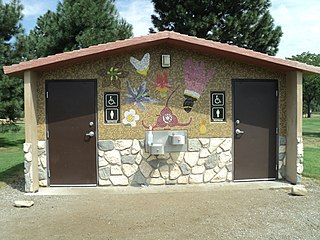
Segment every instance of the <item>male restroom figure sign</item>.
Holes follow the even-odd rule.
[[[211,122],[224,122],[225,120],[225,92],[223,91],[216,92],[215,90],[215,92],[211,92]]]
[[[105,92],[104,97],[105,118],[105,123],[107,124],[111,124],[120,123],[120,119],[119,115],[120,111],[120,93],[118,92]]]

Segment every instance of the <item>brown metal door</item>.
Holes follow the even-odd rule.
[[[97,180],[96,159],[96,80],[60,80],[58,81],[46,81],[46,101],[47,131],[49,159],[49,167],[50,185],[79,185],[96,184]],[[90,131],[92,136],[89,136]]]
[[[261,81],[263,80],[233,80],[234,131],[234,180],[249,180],[276,179],[276,159],[277,153],[276,149],[277,123],[277,93],[278,85],[277,81],[271,80]]]

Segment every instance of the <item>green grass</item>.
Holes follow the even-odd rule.
[[[304,169],[303,176],[318,179],[320,179],[320,115],[316,114],[315,114],[310,118],[304,118],[303,120],[303,124],[304,158]]]
[[[17,123],[22,128],[18,132],[14,132],[0,133],[0,187],[7,183],[7,184],[15,180],[19,176],[23,175],[23,151],[22,151],[24,140],[24,123]]]

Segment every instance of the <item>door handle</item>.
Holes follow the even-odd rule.
[[[92,131],[90,131],[90,132],[85,134],[85,136],[92,137],[96,134]]]
[[[236,129],[235,132],[237,135],[241,134],[245,134],[243,133],[245,132],[239,129]]]

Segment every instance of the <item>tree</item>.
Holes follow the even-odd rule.
[[[308,113],[306,114],[309,119],[311,116],[312,109],[317,107],[319,106],[320,94],[320,75],[318,74],[319,75],[303,76],[303,94],[304,112]],[[320,54],[314,54],[307,52],[303,52],[302,54],[293,56],[288,59],[294,60],[316,66],[320,66]]]
[[[271,55],[275,55],[278,51],[278,47],[282,34],[281,27],[275,25],[269,11],[270,4],[270,0],[201,0],[197,1],[193,0],[152,0],[157,14],[151,16],[152,21],[155,28],[160,31],[167,30],[222,42],[250,49]],[[154,32],[154,28],[149,28],[150,32]]]
[[[23,85],[21,79],[5,76],[3,72],[3,66],[17,63],[20,59],[21,53],[12,39],[17,38],[23,34],[23,30],[20,22],[22,18],[22,10],[23,8],[19,0],[13,0],[9,3],[5,4],[0,0],[0,119],[2,119],[0,126],[0,131],[8,130],[13,128],[16,129],[15,124],[16,119],[22,116],[23,94]]]
[[[81,0],[64,0],[63,2],[59,2],[57,8],[56,12],[48,11],[43,15],[38,18],[36,27],[32,30],[27,38],[27,44],[28,50],[25,58],[36,58],[72,50],[84,48],[94,45],[115,41],[119,39],[125,39],[132,36],[132,25],[127,23],[124,19],[120,17],[114,5],[114,0],[97,0],[93,1]]]

